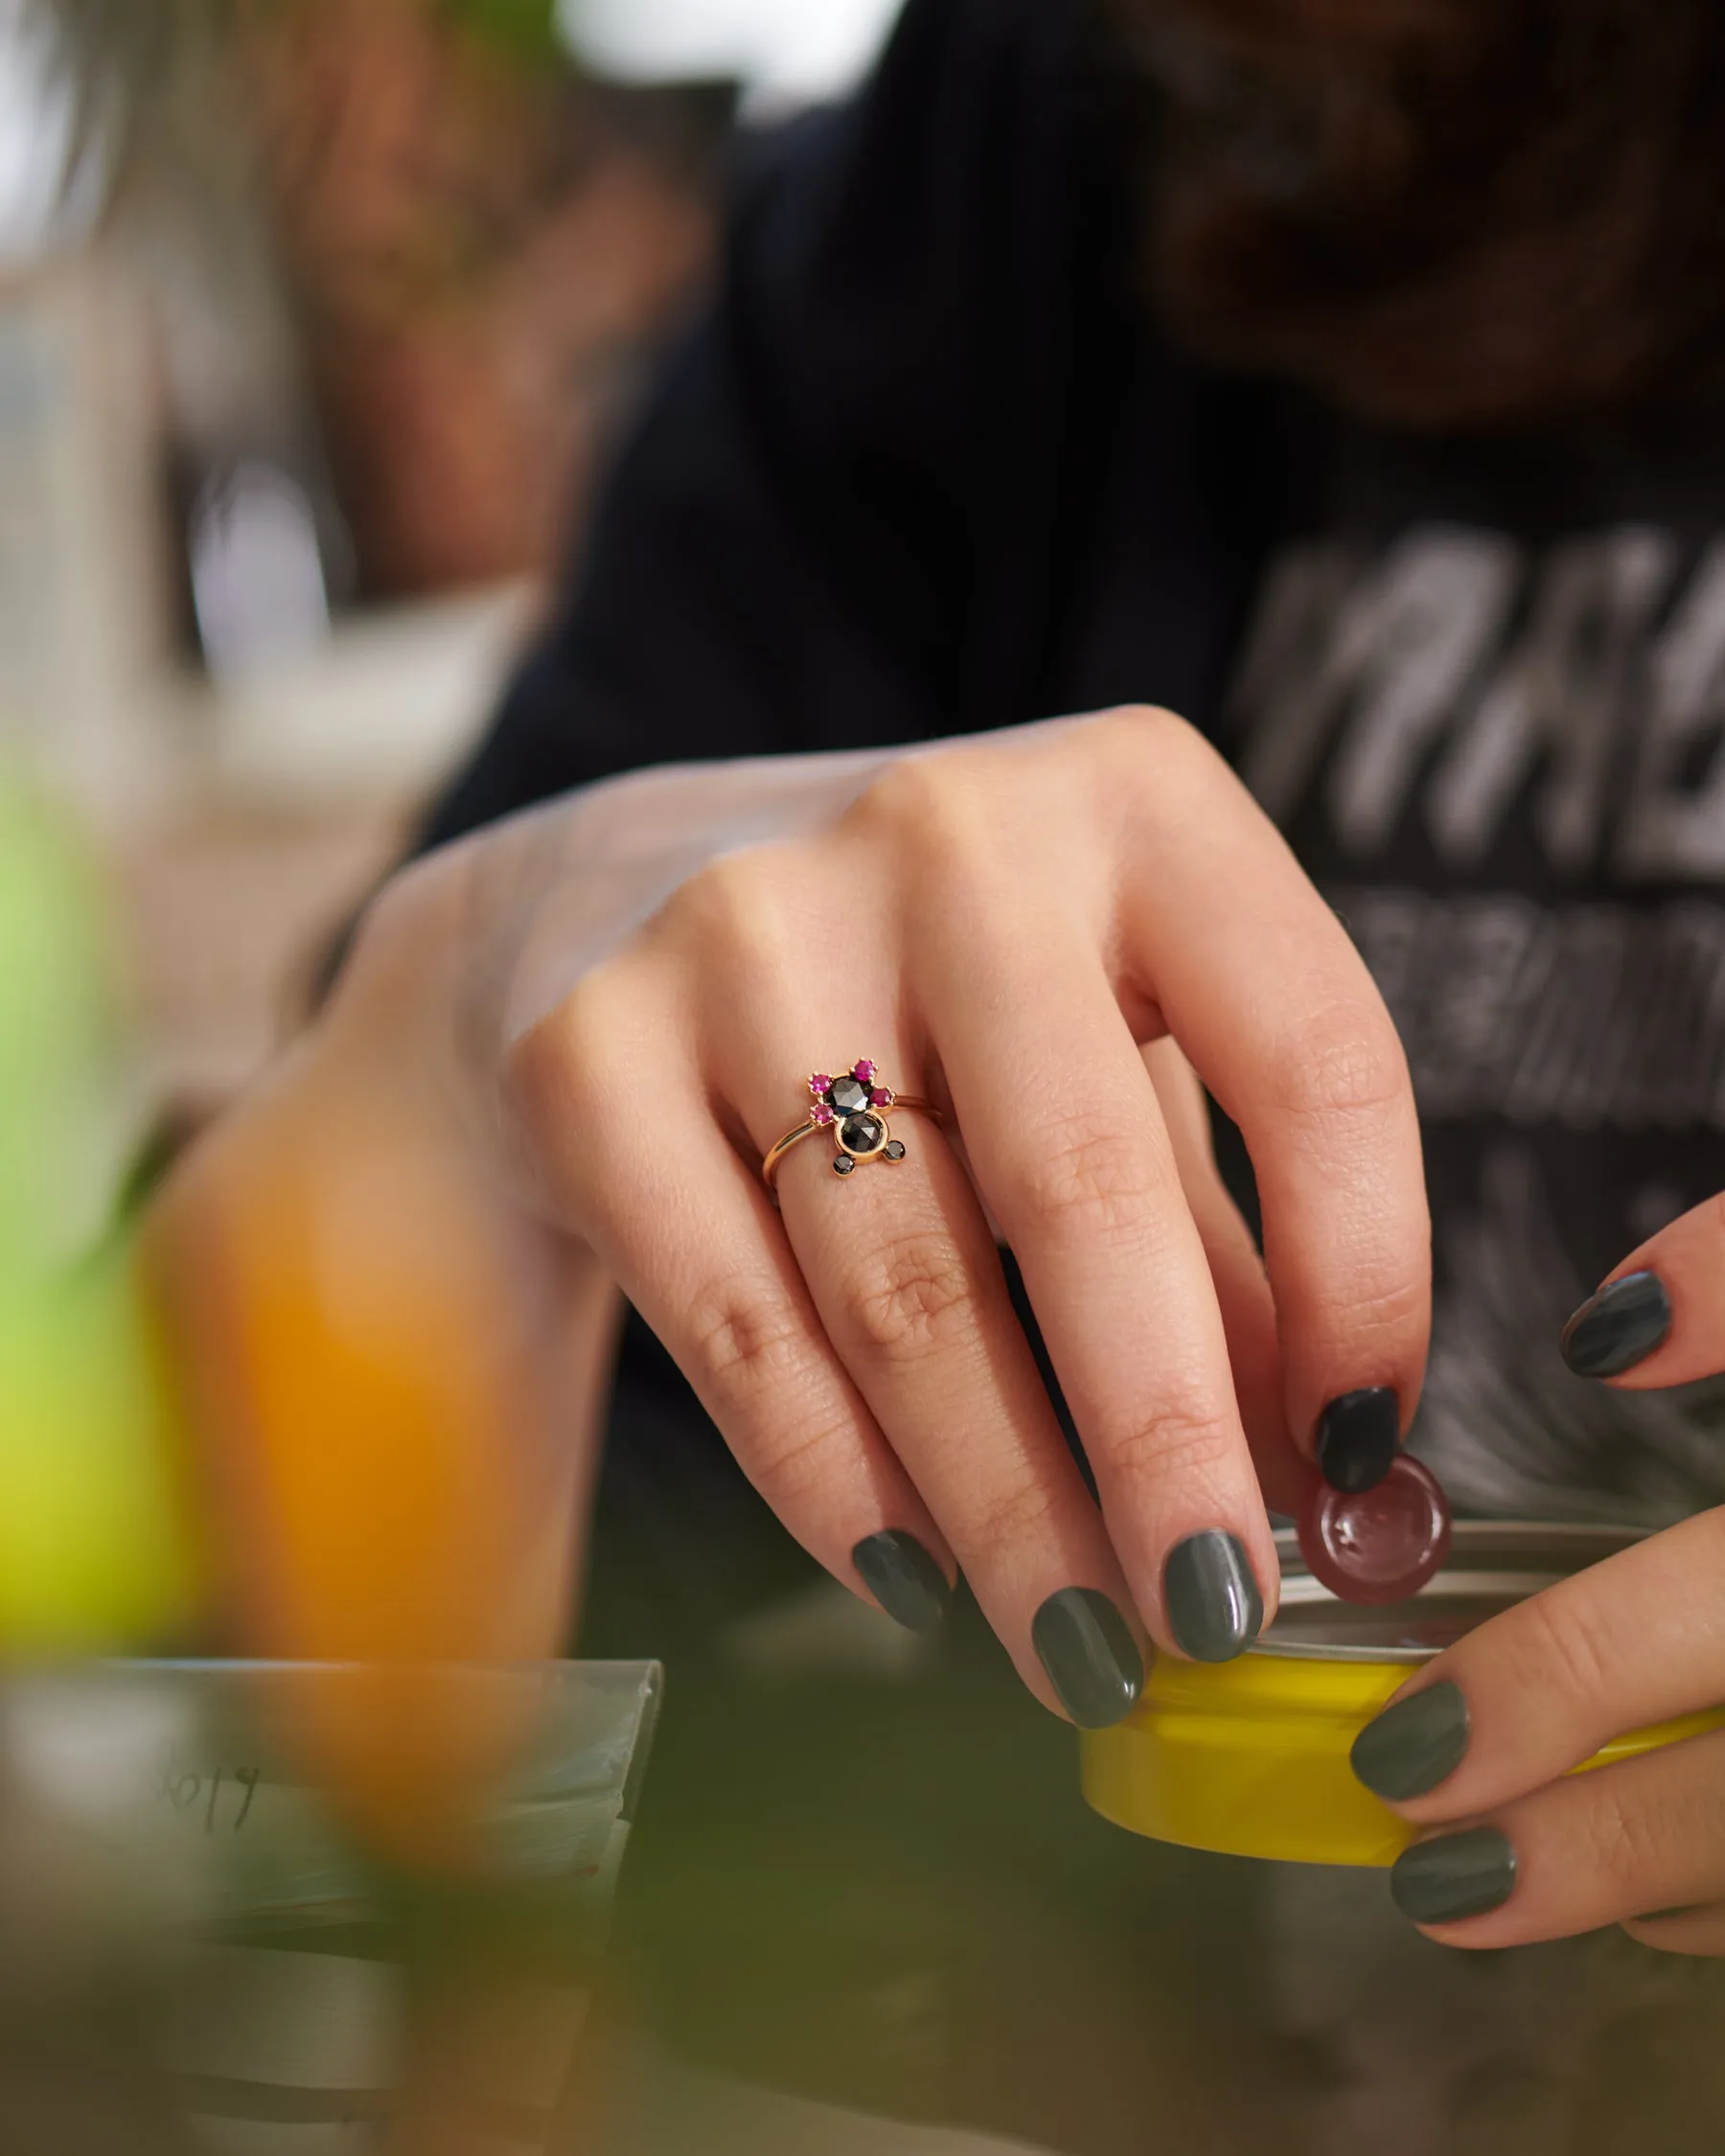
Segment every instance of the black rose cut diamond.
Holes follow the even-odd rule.
[[[856,1162],[850,1157],[841,1153],[836,1157],[833,1162],[834,1171],[842,1176],[854,1173]]]
[[[829,1089],[828,1099],[840,1115],[855,1116],[869,1106],[869,1092],[857,1078],[848,1075],[837,1079]]]
[[[892,1140],[884,1148],[886,1159],[896,1162],[906,1158],[906,1147],[902,1141]]]
[[[861,1157],[870,1156],[881,1149],[886,1140],[886,1127],[879,1118],[871,1114],[859,1114],[851,1117],[840,1127],[840,1141],[847,1153]]]

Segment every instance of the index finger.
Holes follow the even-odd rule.
[[[1120,794],[1142,804],[1145,768],[1157,771],[1159,847],[1136,846],[1122,933],[1125,958],[1215,1098],[1243,1133],[1259,1188],[1265,1251],[1281,1334],[1289,1431],[1339,1487],[1368,1489],[1387,1472],[1417,1401],[1428,1345],[1431,1292],[1430,1226],[1416,1112],[1405,1057],[1387,1008],[1345,929],[1238,780],[1213,753],[1157,756],[1154,727],[1181,722],[1149,713],[1133,749],[1137,777]]]

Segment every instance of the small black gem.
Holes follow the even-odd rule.
[[[907,1149],[903,1141],[893,1140],[885,1147],[885,1156],[888,1160],[896,1162],[903,1159],[906,1156]]]
[[[859,1156],[870,1156],[880,1150],[886,1137],[886,1128],[877,1117],[865,1114],[852,1117],[841,1124],[840,1135],[841,1144],[847,1152]]]
[[[842,1115],[855,1114],[868,1105],[868,1092],[854,1077],[847,1076],[835,1080],[828,1096],[836,1110]]]
[[[856,1162],[849,1157],[841,1154],[833,1160],[834,1172],[842,1176],[846,1176],[854,1172]]]

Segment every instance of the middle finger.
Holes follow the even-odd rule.
[[[949,965],[939,945],[930,952],[928,1007],[941,1013],[935,1044],[952,1089],[972,1168],[1015,1253],[1097,1481],[1108,1525],[1138,1606],[1160,1641],[1195,1660],[1225,1662],[1248,1648],[1274,1604],[1278,1569],[1234,1390],[1225,1331],[1202,1239],[1188,1204],[1154,1087],[1094,951],[1076,937],[1045,931],[1041,939],[1014,938],[980,984],[977,968]]]

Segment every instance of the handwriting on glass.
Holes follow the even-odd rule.
[[[157,1774],[155,1794],[179,1813],[195,1815],[201,1805],[201,1823],[205,1833],[242,1830],[250,1812],[263,1771],[255,1765],[230,1769],[219,1766],[202,1773],[185,1767],[171,1754]]]

